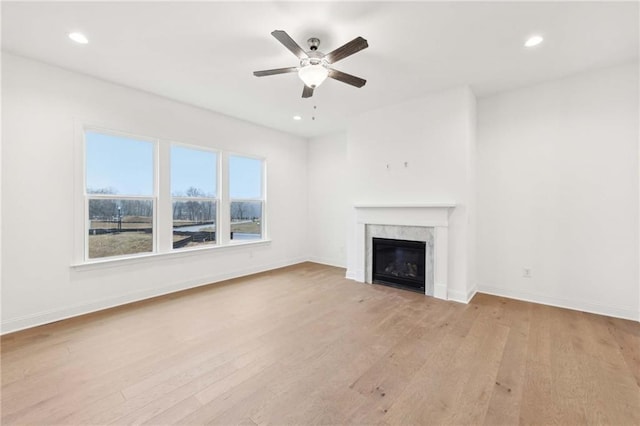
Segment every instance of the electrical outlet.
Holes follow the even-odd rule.
[[[532,276],[532,272],[531,268],[523,268],[523,271],[522,276],[525,278],[531,278]]]

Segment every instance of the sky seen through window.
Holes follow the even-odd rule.
[[[127,137],[100,133],[88,130],[85,134],[86,176],[86,185],[87,193],[99,193],[138,196],[153,196],[154,164],[154,143]],[[217,194],[217,170],[218,160],[216,152],[189,148],[177,145],[171,145],[171,193],[175,196],[186,196],[189,188],[196,188],[199,196],[216,198]],[[232,155],[229,158],[229,197],[238,199],[262,197],[262,160]]]

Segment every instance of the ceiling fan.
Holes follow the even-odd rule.
[[[317,38],[308,38],[309,51],[305,52],[285,31],[275,30],[271,34],[296,56],[300,59],[300,66],[259,71],[252,73],[258,77],[287,73],[296,72],[305,85],[303,90],[302,97],[307,98],[311,97],[315,89],[328,77],[359,88],[365,85],[366,80],[337,70],[329,66],[368,47],[367,39],[358,37],[327,54],[317,51],[321,41]]]

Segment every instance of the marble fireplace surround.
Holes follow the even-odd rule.
[[[358,204],[354,206],[356,213],[356,256],[357,268],[352,276],[356,281],[372,283],[372,238],[375,237],[422,241],[426,242],[426,274],[425,293],[447,301],[448,238],[448,219],[450,211],[456,204],[452,202],[445,203],[393,204]]]

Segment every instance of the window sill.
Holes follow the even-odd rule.
[[[237,242],[232,242],[225,245],[217,245],[205,247],[197,247],[173,250],[169,252],[141,254],[124,257],[112,258],[100,260],[93,260],[81,263],[73,264],[70,266],[72,270],[79,271],[87,271],[108,268],[120,267],[138,264],[151,263],[158,259],[166,259],[179,258],[187,256],[202,255],[221,250],[222,251],[238,249],[249,246],[253,247],[258,246],[270,245],[272,240],[266,239],[261,240]]]

